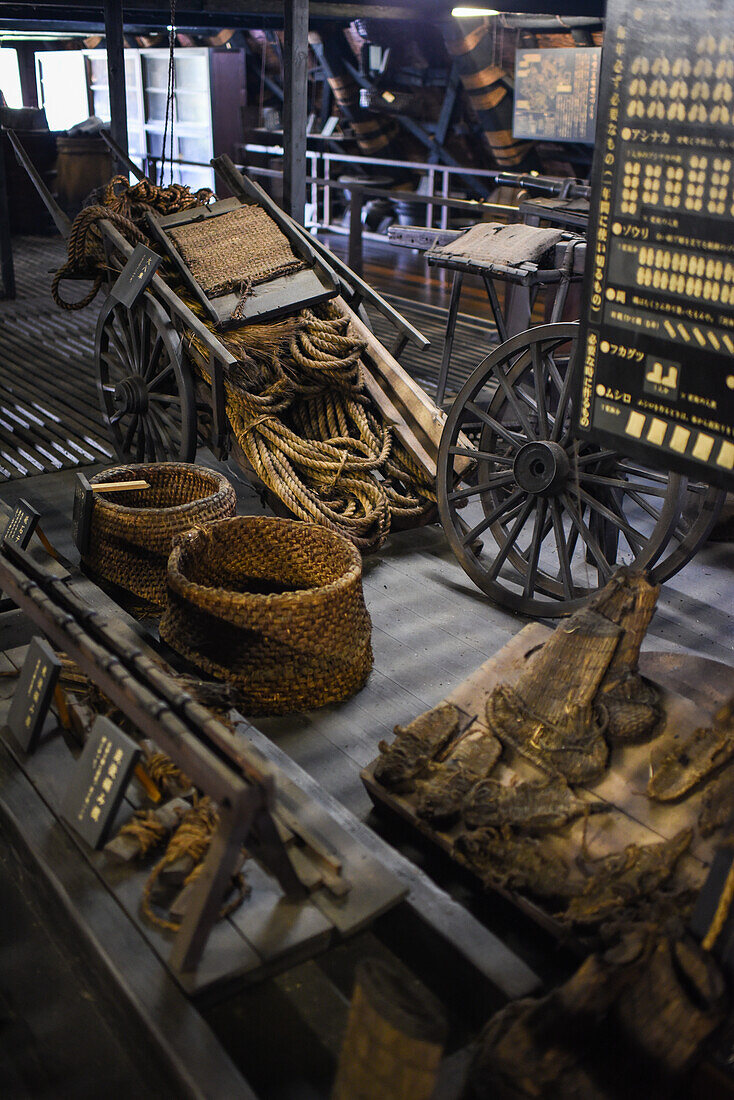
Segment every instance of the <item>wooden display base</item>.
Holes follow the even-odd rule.
[[[580,819],[549,837],[554,850],[570,865],[583,852],[587,861],[621,851],[628,844],[644,845],[671,838],[683,828],[696,825],[701,807],[703,787],[678,804],[655,803],[646,796],[651,748],[672,732],[685,733],[710,722],[712,714],[731,692],[733,670],[727,666],[707,659],[668,653],[642,653],[640,671],[661,689],[666,718],[656,737],[643,744],[611,747],[608,768],[598,782],[574,789],[590,801],[604,800],[614,811]],[[455,704],[460,713],[460,734],[470,729],[489,733],[485,715],[486,701],[498,683],[516,683],[528,659],[550,636],[551,629],[539,623],[527,625],[507,645],[458,686],[443,702]],[[445,831],[437,830],[415,814],[415,793],[402,795],[386,790],[374,777],[376,759],[361,772],[362,780],[375,806],[394,811],[460,863],[453,844],[462,827],[458,825]],[[716,835],[705,840],[696,832],[689,852],[678,862],[677,880],[698,890],[703,883],[717,842]],[[537,779],[545,774],[507,745],[491,776],[506,783],[509,779]],[[557,935],[569,931],[552,912],[516,892],[496,889],[548,930]]]
[[[251,983],[313,956],[340,937],[355,934],[403,899],[408,889],[361,845],[350,837],[311,797],[264,759],[263,766],[274,776],[276,787],[275,811],[282,818],[298,824],[339,859],[342,875],[349,888],[343,897],[332,896],[323,881],[314,874],[308,898],[288,901],[275,878],[251,858],[243,867],[250,893],[236,911],[213,927],[197,970],[180,972],[169,964],[174,934],[154,927],[141,916],[140,907],[144,884],[161,851],[152,852],[145,860],[121,864],[110,859],[103,851],[93,851],[61,821],[61,806],[75,774],[75,758],[62,735],[44,739],[32,755],[21,752],[5,724],[17,678],[7,674],[13,668],[21,670],[27,647],[23,646],[0,655],[0,668],[6,673],[0,681],[0,741],[76,845],[83,858],[181,986],[188,994],[197,994],[236,979]],[[113,833],[147,800],[135,781],[131,782],[113,828]],[[242,718],[242,738],[250,725]],[[307,851],[296,853],[307,864]]]

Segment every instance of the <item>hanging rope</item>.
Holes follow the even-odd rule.
[[[171,0],[170,7],[168,72],[167,87],[166,108],[161,155],[160,186],[163,188],[166,157],[166,144],[170,117],[170,152],[169,161],[170,171],[169,182],[173,185],[173,159],[174,137],[173,129],[174,115],[175,67],[174,55],[176,34],[175,27],[175,0]]]

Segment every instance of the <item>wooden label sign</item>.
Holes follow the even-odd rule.
[[[77,473],[76,478],[72,516],[72,535],[74,543],[82,557],[88,550],[91,527],[91,522],[94,497],[94,493],[88,480],[83,474]]]
[[[40,519],[40,515],[27,501],[20,499],[3,533],[3,541],[15,544],[22,549],[26,548]]]
[[[77,761],[72,783],[64,799],[61,810],[62,815],[80,837],[95,849],[103,846],[141,753],[137,745],[113,723],[104,716],[97,716],[82,753]]]
[[[152,280],[161,261],[161,257],[143,244],[138,244],[134,249],[130,258],[118,277],[111,290],[111,295],[129,308],[135,304]]]
[[[734,77],[734,5],[711,1],[696,5],[673,0],[608,0],[602,67],[600,114],[596,144],[584,302],[575,368],[577,430],[584,437],[648,463],[687,474],[723,488],[734,489],[734,102],[730,101]]]
[[[29,646],[8,714],[7,725],[20,747],[29,754],[33,752],[43,731],[61,668],[61,661],[46,641],[39,637],[34,637]]]

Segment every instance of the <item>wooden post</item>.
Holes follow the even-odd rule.
[[[124,51],[123,11],[122,0],[104,0],[104,15],[109,93],[110,99],[111,121],[110,130],[113,139],[126,155],[128,146]]]
[[[308,41],[308,0],[285,0],[284,72],[283,122],[284,140],[284,208],[297,223],[303,224],[305,212],[307,164],[306,152]]]
[[[2,292],[0,297],[13,300],[16,296],[15,278],[7,183],[7,171],[5,151],[5,140],[4,135],[0,140],[0,271],[2,278]]]
[[[361,188],[353,186],[350,193],[350,220],[348,244],[348,264],[357,275],[361,276],[363,268],[362,233],[362,208],[364,195]]]
[[[34,43],[19,43],[16,47],[18,62],[23,107],[39,108],[36,77]]]

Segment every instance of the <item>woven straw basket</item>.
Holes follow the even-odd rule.
[[[372,665],[371,627],[362,592],[360,554],[346,538],[325,528],[297,521],[264,517],[238,517],[190,531],[178,539],[168,562],[169,600],[160,627],[161,638],[202,670],[233,683],[241,692],[243,709],[249,714],[281,714],[343,701],[364,685]]]
[[[192,464],[174,463],[120,466],[103,471],[91,479],[91,484],[142,479],[149,483],[150,489],[95,494],[92,514],[89,547],[83,558],[85,566],[96,576],[130,592],[150,604],[162,609],[166,602],[166,568],[174,537],[195,526],[234,515],[236,500],[235,491],[227,479],[218,473]]]

